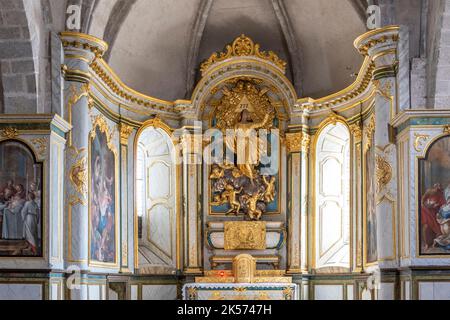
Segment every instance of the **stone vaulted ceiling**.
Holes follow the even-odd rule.
[[[111,44],[110,52],[106,57],[110,65],[127,85],[146,94],[162,99],[170,100],[189,98],[196,83],[199,79],[199,65],[214,52],[219,51],[241,34],[245,34],[261,45],[263,50],[272,50],[288,62],[287,76],[294,83],[298,96],[318,98],[343,89],[354,81],[354,73],[358,72],[362,62],[362,58],[353,47],[353,39],[366,31],[365,24],[351,1],[333,0],[190,0],[83,0],[92,3],[89,21],[85,20],[86,32],[104,39]]]

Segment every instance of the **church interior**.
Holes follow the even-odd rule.
[[[0,0],[0,300],[450,300],[450,0]]]

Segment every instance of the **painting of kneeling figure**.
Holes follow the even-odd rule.
[[[423,255],[435,255],[450,254],[450,153],[450,137],[443,137],[435,142],[429,149],[425,158],[420,160],[419,170],[419,182],[421,199],[419,220],[420,230],[420,253]]]
[[[43,225],[42,212],[42,172],[43,168],[42,163],[36,162],[33,152],[22,142],[11,140],[0,142],[0,256],[29,257],[38,257],[42,256],[42,229]]]

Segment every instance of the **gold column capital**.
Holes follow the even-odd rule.
[[[120,143],[123,145],[128,145],[128,140],[134,129],[134,128],[130,126],[123,123],[120,123],[118,126],[119,131],[120,135]]]
[[[299,152],[301,151],[302,133],[300,132],[296,132],[294,133],[286,133],[285,139],[286,143],[286,146],[288,153],[294,153]]]
[[[350,131],[353,137],[354,141],[354,143],[360,143],[362,140],[362,125],[361,121],[357,121],[357,122],[351,125],[350,126]]]
[[[288,154],[289,153],[308,152],[310,147],[310,143],[311,139],[309,134],[302,132],[294,132],[290,133],[286,133],[285,136],[285,141]]]

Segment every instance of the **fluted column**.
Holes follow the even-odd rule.
[[[393,131],[390,125],[390,120],[398,113],[397,98],[397,81],[398,55],[397,50],[399,38],[399,26],[390,26],[374,30],[363,35],[355,41],[355,45],[361,53],[370,57],[375,65],[373,76],[373,81],[376,88],[375,103],[375,130],[374,134],[375,146],[375,163],[376,181],[375,196],[377,223],[378,264],[381,269],[398,267],[397,234],[397,163],[396,148]]]
[[[198,275],[202,274],[202,246],[201,242],[202,226],[202,195],[201,182],[202,140],[200,135],[197,136],[193,133],[185,133],[181,138],[181,144],[183,155],[183,203],[184,219],[185,251],[184,255],[185,259],[185,264],[184,273],[190,275]]]
[[[68,135],[66,157],[66,168],[67,176],[66,180],[65,205],[66,210],[65,223],[67,236],[65,245],[66,267],[75,266],[83,270],[88,269],[88,180],[88,161],[89,133],[91,120],[89,116],[89,86],[91,77],[89,67],[92,62],[107,50],[107,45],[103,41],[87,35],[73,32],[65,32],[60,35],[64,49],[64,58],[63,73],[65,81],[64,86],[64,116],[66,121],[73,125],[73,129]],[[83,293],[81,289],[79,299],[83,299]]]

